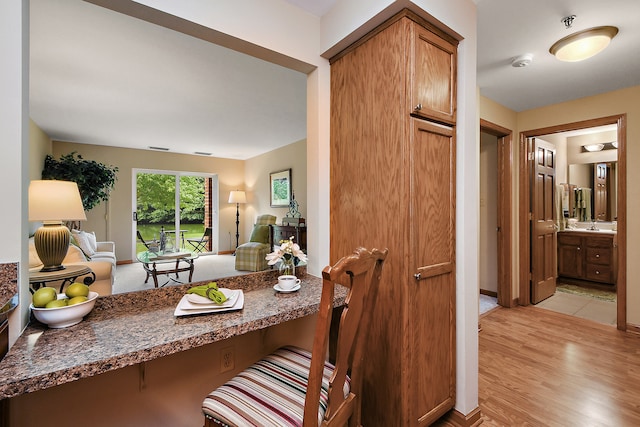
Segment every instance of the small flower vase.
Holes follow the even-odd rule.
[[[284,257],[280,259],[279,266],[279,275],[295,275],[295,267],[294,258],[292,257],[288,258]]]

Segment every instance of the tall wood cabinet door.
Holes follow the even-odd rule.
[[[410,242],[412,248],[410,260],[415,268],[413,282],[408,285],[409,299],[411,306],[409,319],[411,330],[409,342],[413,388],[411,411],[412,424],[428,425],[452,408],[455,402],[455,144],[454,129],[412,118],[413,134],[411,147],[412,153],[412,174],[411,196],[412,210]]]
[[[455,124],[456,114],[455,102],[456,96],[456,45],[440,37],[415,23],[413,23],[413,52],[411,100],[411,113],[417,116],[451,124]]]

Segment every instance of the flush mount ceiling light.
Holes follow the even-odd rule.
[[[593,56],[605,49],[609,44],[612,38],[616,36],[618,32],[618,28],[611,26],[599,26],[580,31],[572,34],[559,40],[550,47],[549,52],[555,56],[560,60],[570,62],[575,62],[584,60]],[[571,27],[572,23],[576,16],[572,15],[561,19],[567,29]]]

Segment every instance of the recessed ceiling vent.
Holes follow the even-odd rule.
[[[153,150],[164,151],[169,151],[169,148],[162,147],[150,146],[148,148]]]

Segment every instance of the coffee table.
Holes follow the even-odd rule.
[[[167,275],[168,279],[162,286],[164,286],[171,281],[178,283],[184,283],[179,280],[179,273],[189,271],[189,277],[188,282],[191,282],[194,269],[194,260],[198,258],[199,254],[184,250],[180,250],[175,252],[156,253],[149,251],[139,252],[136,257],[138,261],[142,263],[143,267],[147,274],[145,281],[146,284],[150,276],[153,278],[155,288],[159,288],[158,281],[158,275]],[[175,273],[175,279],[170,275]]]

